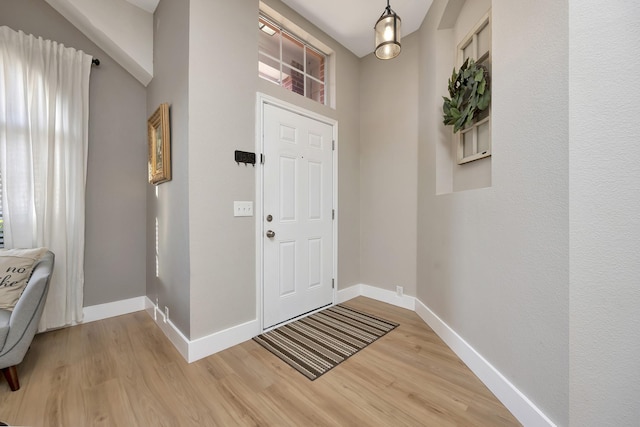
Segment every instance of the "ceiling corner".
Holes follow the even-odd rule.
[[[128,2],[133,5],[138,7],[152,14],[154,13],[159,3],[159,0],[125,0]]]

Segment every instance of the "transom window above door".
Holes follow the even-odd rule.
[[[310,45],[265,15],[261,14],[258,21],[259,43],[259,56],[258,67],[259,77],[278,85],[286,89],[316,101],[324,105],[327,101],[326,69],[327,63],[327,55],[320,50]]]

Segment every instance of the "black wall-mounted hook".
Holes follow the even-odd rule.
[[[256,157],[255,153],[247,152],[236,150],[235,153],[235,160],[238,164],[240,163],[244,163],[245,165],[250,164],[255,165],[256,161]]]

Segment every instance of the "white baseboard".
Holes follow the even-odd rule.
[[[338,291],[337,296],[337,303],[341,303],[353,298],[360,296],[364,296],[399,307],[411,310],[415,310],[415,298],[407,295],[399,296],[395,292],[363,284],[358,284]]]
[[[83,319],[82,323],[86,323],[109,318],[144,310],[145,308],[145,297],[135,297],[135,298],[97,305],[85,307],[83,309]]]
[[[415,310],[415,297],[406,295],[398,296],[395,292],[368,285],[361,284],[362,296],[368,297],[380,301],[388,303],[392,305],[411,310]]]
[[[189,356],[187,360],[190,363],[221,351],[250,339],[260,334],[260,323],[256,318],[254,320],[194,340],[189,343]]]
[[[554,423],[532,402],[454,330],[440,318],[420,300],[415,300],[416,307],[415,311],[474,373],[524,426],[538,426],[555,427]]]
[[[257,319],[193,340],[188,339],[170,320],[166,321],[164,313],[148,298],[145,298],[145,309],[187,362],[190,363],[211,355],[228,348],[248,340],[259,334],[260,325]]]
[[[155,322],[183,357],[187,362],[189,359],[189,340],[170,320],[166,320],[165,315],[148,297],[144,297],[145,301],[145,310]]]
[[[353,285],[344,289],[338,290],[337,295],[336,304],[339,304],[359,296],[362,295],[361,284],[356,284],[358,285]]]

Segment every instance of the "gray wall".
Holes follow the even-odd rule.
[[[146,89],[63,17],[42,0],[1,0],[0,5],[0,24],[79,49],[100,59],[101,67],[93,67],[90,80],[89,143],[86,197],[86,229],[84,307],[121,300],[143,295],[145,283],[146,221],[145,190],[146,174]]]
[[[361,203],[360,207],[361,223],[361,283],[395,291],[397,286],[403,286],[405,294],[416,296],[416,263],[418,143],[418,77],[419,39],[416,33],[402,39],[402,53],[391,61],[380,61],[372,53],[361,60],[360,79],[360,123]]]
[[[255,318],[255,254],[254,217],[237,218],[233,216],[233,200],[254,200],[254,168],[237,165],[234,160],[234,150],[254,151],[255,96],[257,53],[256,23],[258,10],[256,1],[233,2],[202,0],[190,0],[189,89],[189,199],[191,291],[190,321],[192,340]],[[228,42],[217,41],[222,35],[230,37]]]
[[[301,26],[336,51],[337,61],[338,94],[336,110],[322,106],[263,81],[257,75],[257,35],[258,1],[231,2],[227,1],[190,0],[189,93],[189,234],[191,282],[191,339],[198,338],[256,318],[255,218],[233,218],[233,200],[255,200],[255,175],[257,168],[238,166],[233,159],[234,150],[255,151],[255,116],[256,92],[261,91],[339,120],[340,227],[339,254],[339,283],[343,286],[356,283],[358,276],[358,176],[357,79],[358,63],[355,57],[277,0],[266,2],[273,8]],[[212,45],[221,35],[229,35],[229,42]]]
[[[568,12],[566,4],[550,0],[531,2],[493,1],[492,187],[436,196],[436,147],[447,131],[441,123],[441,97],[446,91],[446,75],[439,71],[438,26],[446,1],[435,0],[421,29],[420,78],[420,116],[418,214],[418,298],[447,323],[554,421],[562,425],[568,424],[569,241],[568,182]]]
[[[147,183],[147,273],[146,294],[152,302],[157,301],[162,311],[166,305],[170,309],[170,320],[188,337],[190,333],[190,280],[189,257],[189,199],[188,195],[189,165],[188,159],[189,145],[189,83],[188,79],[189,53],[189,0],[161,0],[154,14],[154,76],[147,89],[147,116],[151,116],[161,103],[169,103],[170,112],[172,180],[156,186]],[[156,255],[158,272],[156,277]]]
[[[640,56],[633,54],[640,39],[640,4],[634,0],[610,2],[604,7],[600,1],[570,0],[569,5],[571,12],[569,23],[570,105],[570,221],[570,294],[571,298],[570,407],[571,425],[578,427],[617,426],[637,426],[640,422],[640,218],[640,168],[637,161],[640,156],[640,146],[637,141],[640,91],[634,77],[619,78],[640,68]]]

